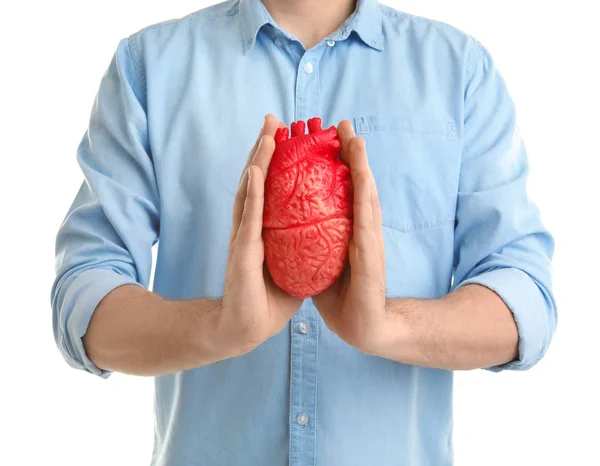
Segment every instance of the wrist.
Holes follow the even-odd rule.
[[[410,299],[386,299],[385,323],[379,337],[375,355],[381,357],[390,359],[394,355],[410,345],[410,341],[411,335],[409,329],[407,315],[414,306]]]
[[[423,324],[433,314],[433,307],[437,305],[437,300],[421,300],[406,298],[395,298],[386,300],[386,322],[384,326],[376,353],[377,356],[409,364],[414,360],[423,337],[418,331],[428,326]]]
[[[182,345],[188,349],[190,358],[190,365],[195,368],[216,362],[225,358],[220,356],[222,352],[221,348],[222,342],[218,339],[217,330],[223,302],[219,299],[198,299],[185,301],[168,301],[169,312],[173,313],[179,323],[179,328],[173,337],[180,339]]]

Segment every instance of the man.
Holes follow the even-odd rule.
[[[57,242],[57,276],[52,293],[55,339],[70,365],[107,378],[112,371],[156,377],[156,413],[154,465],[446,465],[452,463],[452,371],[473,368],[527,370],[544,356],[557,323],[549,270],[554,243],[526,195],[527,155],[518,134],[512,101],[489,53],[477,41],[446,25],[407,15],[369,0],[242,0],[223,3],[175,21],[152,26],[121,42],[99,89],[88,130],[77,155],[86,180],[60,230]],[[330,288],[311,300],[300,301],[276,287],[265,270],[261,236],[264,184],[279,124],[321,116],[326,126],[337,123],[343,158],[351,168],[354,190],[354,230],[347,273]],[[153,292],[147,291],[151,266],[151,247],[160,239]]]

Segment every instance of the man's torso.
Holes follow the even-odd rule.
[[[221,296],[233,199],[245,160],[266,113],[273,113],[285,123],[320,115],[326,127],[348,118],[365,141],[382,204],[389,297],[437,298],[449,292],[454,260],[454,226],[460,164],[465,70],[474,44],[470,38],[447,26],[402,14],[367,0],[355,28],[342,29],[309,51],[271,25],[260,26],[262,14],[257,1],[221,4],[177,21],[151,27],[129,38],[148,118],[151,151],[160,193],[160,243],[153,290],[169,300]],[[288,328],[249,354],[206,367],[156,379],[156,443],[153,465],[371,465],[440,465],[452,463],[452,373],[409,366],[361,354],[327,329],[310,300],[306,300]],[[306,321],[308,333],[298,330]]]

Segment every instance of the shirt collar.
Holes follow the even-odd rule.
[[[383,17],[380,5],[377,0],[357,0],[357,7],[355,11],[342,26],[332,37],[339,35],[346,37],[353,29],[365,44],[377,50],[383,50],[384,40],[382,29],[382,21]],[[248,52],[254,46],[258,32],[265,24],[270,24],[275,27],[277,27],[275,22],[260,0],[239,0],[238,11],[241,16],[241,34],[243,43],[244,53]]]
[[[353,14],[354,18],[354,23],[353,30],[357,33],[364,43],[373,48],[379,50],[383,50],[384,46],[383,25],[383,14],[380,5],[377,0],[358,0],[356,12]]]
[[[248,52],[254,45],[257,34],[261,27],[266,24],[275,24],[272,18],[260,0],[239,0],[239,11],[241,23],[241,31],[244,53]]]

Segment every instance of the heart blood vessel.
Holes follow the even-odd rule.
[[[267,267],[275,283],[290,294],[300,298],[307,298],[317,295],[337,280],[345,268],[348,256],[348,245],[352,232],[352,184],[349,167],[340,159],[340,141],[334,126],[323,131],[321,118],[308,119],[308,134],[305,134],[305,121],[291,123],[291,138],[287,127],[278,129],[275,136],[276,147],[266,178],[263,235]]]

